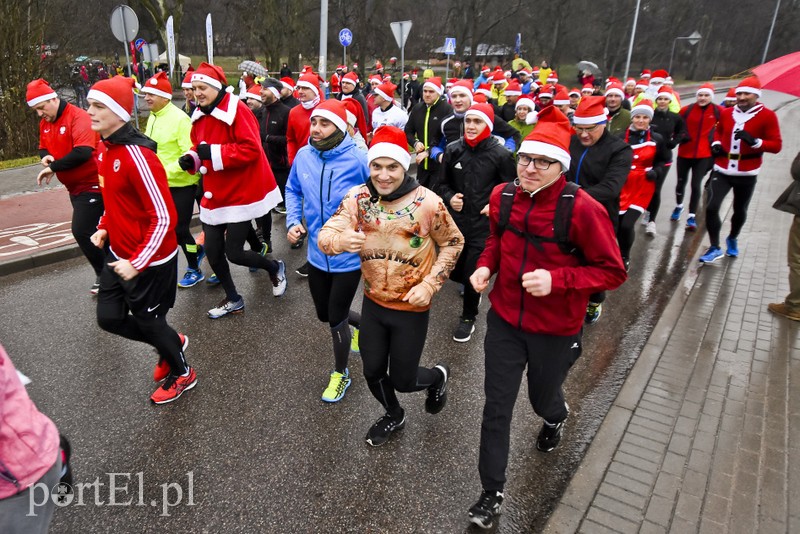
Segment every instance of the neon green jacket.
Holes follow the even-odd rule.
[[[159,111],[150,113],[144,134],[157,142],[157,156],[166,170],[169,187],[181,187],[194,185],[199,181],[201,174],[192,175],[180,168],[178,160],[181,156],[191,149],[192,145],[190,134],[192,125],[190,117],[179,108],[170,102]]]

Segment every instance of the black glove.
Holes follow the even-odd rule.
[[[194,159],[189,155],[188,154],[181,156],[178,160],[178,164],[182,170],[187,171],[194,170],[194,166],[195,164]]]
[[[657,177],[657,171],[653,169],[650,170],[645,173],[646,180],[652,182],[656,181]]]
[[[751,134],[744,130],[738,130],[734,135],[734,139],[741,140],[751,146],[756,145],[757,141]]]
[[[721,145],[722,144],[713,144],[711,147],[711,152],[714,157],[717,157],[722,156],[726,153]]]
[[[212,158],[211,153],[211,145],[207,144],[201,144],[197,146],[197,152],[199,159],[204,160],[209,160]]]

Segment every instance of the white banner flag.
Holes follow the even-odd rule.
[[[212,20],[210,12],[206,19],[206,31],[207,49],[208,63],[213,65],[213,35]]]
[[[172,79],[176,59],[175,38],[174,33],[173,18],[171,15],[166,22],[167,46],[167,56],[169,67],[169,73],[170,79]]]

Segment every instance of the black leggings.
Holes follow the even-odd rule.
[[[638,210],[633,209],[629,209],[624,213],[619,216],[619,226],[617,232],[617,237],[620,249],[621,255],[624,259],[629,259],[632,246],[635,239],[635,224],[641,214]]]
[[[85,192],[77,195],[70,195],[70,199],[73,209],[71,229],[74,238],[95,272],[96,276],[99,277],[104,266],[105,251],[97,247],[92,243],[90,238],[97,230],[97,226],[100,218],[104,212],[104,205],[101,192]]]
[[[661,204],[661,190],[665,181],[672,164],[668,164],[663,172],[659,172],[655,182],[655,189],[647,210],[649,213],[649,221],[655,221]]]
[[[697,212],[697,208],[702,195],[701,187],[703,178],[713,166],[713,157],[695,159],[678,157],[676,166],[677,172],[676,201],[678,205],[683,205],[685,187],[691,170],[691,192],[688,210],[688,214],[695,215]]]
[[[321,270],[309,264],[308,282],[317,315],[320,321],[328,323],[332,333],[335,370],[342,373],[346,370],[349,358],[351,335],[349,325],[360,327],[361,318],[359,314],[350,310],[351,305],[361,278],[361,269],[355,271],[338,273],[333,273]]]
[[[175,231],[178,243],[185,255],[190,269],[198,269],[197,253],[198,249],[190,230],[190,226],[194,208],[196,191],[197,189],[196,185],[181,187],[170,187],[170,192],[176,209],[177,217],[177,222]]]
[[[451,279],[464,285],[464,292],[462,312],[462,319],[475,320],[479,312],[480,294],[475,291],[468,278],[475,272],[477,262],[485,246],[485,239],[482,239],[477,242],[473,240],[466,242],[463,250],[450,276]]]
[[[274,260],[269,259],[252,250],[244,250],[244,245],[247,239],[248,233],[253,231],[252,222],[248,221],[215,225],[203,224],[205,235],[205,248],[209,264],[221,283],[229,300],[237,300],[241,298],[237,291],[231,275],[227,259],[235,264],[267,270],[271,275],[278,274],[278,263]]]
[[[399,416],[401,409],[395,392],[410,392],[424,390],[437,383],[441,376],[437,371],[419,366],[426,338],[430,311],[418,312],[393,310],[382,306],[365,297],[362,306],[361,328],[359,341],[364,375],[372,394],[383,406],[387,412],[395,416]]]
[[[733,238],[737,238],[746,220],[748,206],[755,188],[757,176],[731,176],[715,171],[711,177],[709,190],[708,203],[706,210],[706,225],[712,246],[719,247],[720,239],[720,233],[722,224],[719,213],[722,201],[731,189],[733,190],[733,214],[731,218],[731,228],[729,236]]]

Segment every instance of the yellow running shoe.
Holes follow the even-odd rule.
[[[322,395],[321,399],[326,402],[332,403],[337,402],[342,399],[346,391],[351,384],[351,380],[349,376],[349,371],[347,368],[344,374],[335,371],[331,373],[329,383]]]

